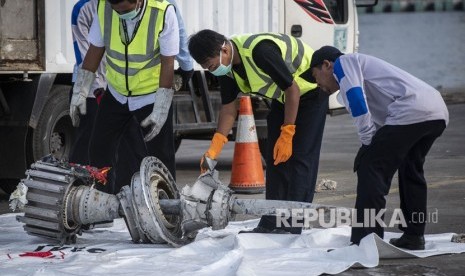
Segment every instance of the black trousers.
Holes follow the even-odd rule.
[[[276,142],[279,137],[281,132],[280,128],[284,122],[284,105],[274,100],[272,103],[271,109],[267,119],[268,133],[268,141],[266,155],[266,162],[267,166],[266,175],[266,199],[273,200],[282,200],[308,202],[313,202],[315,186],[317,178],[321,145],[328,106],[328,95],[317,88],[301,97],[296,120],[296,130],[293,139],[293,150],[292,155],[288,161],[274,166],[273,151]],[[276,228],[276,217],[272,216],[263,216],[260,221],[259,226],[270,229]],[[301,232],[301,227],[293,227],[284,229],[296,234]]]
[[[436,120],[408,125],[386,125],[379,129],[373,138],[371,143],[360,157],[358,168],[356,168],[358,180],[356,201],[355,206],[358,223],[363,223],[365,219],[365,209],[370,209],[377,213],[386,206],[385,196],[388,195],[394,173],[398,171],[401,208],[407,227],[398,227],[407,234],[418,235],[423,235],[425,230],[425,223],[412,218],[422,212],[426,216],[427,198],[427,185],[424,175],[423,165],[427,154],[434,142],[443,132],[446,126],[444,120]],[[362,238],[371,233],[375,233],[382,238],[384,237],[384,228],[377,222],[375,225],[363,225],[363,227],[352,227],[351,242],[359,243]]]
[[[126,185],[130,185],[133,174],[139,170],[142,159],[147,156],[154,156],[161,160],[169,170],[173,177],[175,177],[175,155],[173,133],[172,107],[170,109],[168,117],[160,132],[155,138],[148,142],[144,142],[142,138],[149,130],[149,128],[141,128],[140,123],[153,111],[153,104],[145,106],[135,111],[129,111],[127,104],[122,104],[117,101],[107,89],[100,103],[95,121],[89,148],[90,165],[100,168],[117,164],[118,160],[124,159],[124,153],[121,157],[117,152],[118,146],[127,143],[127,147],[131,148],[134,153],[136,162],[131,162],[122,174],[118,172],[113,182],[114,174],[110,174],[109,179],[109,186],[105,186],[100,190],[114,194],[118,193],[121,188]],[[130,136],[134,139],[121,139],[126,132],[138,131],[139,137]],[[131,129],[131,124],[135,120],[135,129]]]
[[[84,165],[88,165],[89,163],[88,149],[94,121],[97,111],[98,105],[95,98],[86,98],[86,115],[80,115],[80,122],[79,126],[75,130],[75,140],[73,143],[69,156],[69,162]]]
[[[98,104],[96,98],[86,98],[86,115],[80,115],[80,123],[75,132],[75,140],[71,149],[69,157],[69,162],[84,165],[90,164],[89,155],[89,146],[94,123],[98,108]],[[117,155],[116,164],[112,164],[113,169],[108,173],[112,175],[108,179],[109,181],[106,187],[110,187],[114,186],[113,180],[119,178],[127,178],[128,172],[128,168],[136,168],[139,166],[135,151],[131,148],[132,141],[143,141],[142,135],[136,121],[132,119],[132,122],[128,123],[128,130],[124,133],[120,144],[117,150]],[[98,187],[106,191],[108,190],[103,187]],[[70,94],[70,100],[72,95],[72,88]]]

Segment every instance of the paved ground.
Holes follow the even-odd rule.
[[[465,125],[463,121],[465,117],[465,104],[448,105],[451,119],[449,126],[430,151],[425,167],[426,177],[429,183],[429,211],[433,212],[437,210],[438,218],[438,223],[432,223],[427,225],[427,233],[442,233],[446,232],[465,233],[465,145]],[[323,191],[316,194],[315,202],[341,206],[352,207],[355,199],[356,177],[351,171],[353,159],[358,148],[357,136],[351,119],[347,114],[335,117],[328,117],[325,132],[320,164],[319,179],[326,178],[337,181],[337,189],[333,191]],[[341,275],[463,275],[465,268],[465,254],[459,255],[448,255],[419,259],[382,260],[377,268],[369,269],[350,269]],[[177,171],[178,185],[182,186],[189,183],[193,183],[198,175],[198,163],[200,156],[208,147],[209,141],[183,141],[182,145],[177,154]],[[229,183],[233,144],[229,143],[225,148],[219,161],[220,179],[225,183]],[[390,195],[387,198],[389,209],[397,208],[399,204],[397,185],[398,180],[394,179]],[[0,192],[0,213],[7,213],[7,195]],[[264,194],[256,195],[237,195],[241,197],[264,198]],[[386,229],[391,232],[397,229]]]

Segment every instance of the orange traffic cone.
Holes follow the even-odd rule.
[[[240,99],[240,105],[234,153],[231,176],[230,188],[236,192],[241,193],[262,193],[265,189],[265,182],[257,136],[255,122],[252,110],[251,99],[247,96],[242,96]]]

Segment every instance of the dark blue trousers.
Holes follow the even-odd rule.
[[[362,238],[371,233],[375,233],[383,239],[385,229],[378,223],[371,225],[362,225],[365,220],[365,213],[371,214],[363,210],[373,210],[373,215],[386,207],[386,196],[388,195],[394,173],[398,171],[399,182],[400,206],[407,225],[398,227],[407,234],[414,235],[423,235],[425,230],[425,222],[414,218],[420,214],[426,218],[427,198],[427,185],[424,175],[423,165],[427,154],[434,142],[442,133],[446,127],[444,119],[407,125],[387,125],[380,128],[374,136],[370,145],[365,147],[358,157],[358,166],[354,166],[358,176],[356,206],[357,222],[364,227],[352,227],[351,242],[358,244]]]
[[[312,202],[317,178],[321,145],[328,106],[328,96],[317,88],[309,92],[301,97],[296,122],[296,130],[293,139],[293,150],[292,155],[288,161],[274,166],[273,151],[275,144],[281,133],[280,129],[284,121],[284,105],[274,99],[267,119],[268,133],[268,141],[266,155],[266,199],[308,202]],[[276,228],[276,218],[273,216],[263,216],[260,221],[259,226],[270,229]],[[301,227],[293,227],[285,230],[295,233],[301,233]]]

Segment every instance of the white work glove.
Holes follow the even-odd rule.
[[[77,74],[76,81],[73,88],[73,92],[70,105],[70,116],[74,127],[78,127],[80,122],[79,115],[86,115],[86,100],[89,93],[92,85],[96,77],[95,73],[81,68],[79,68]]]
[[[152,113],[146,118],[142,121],[141,126],[145,128],[152,124],[152,127],[148,134],[144,138],[145,142],[152,140],[160,131],[164,124],[167,118],[171,104],[174,92],[174,90],[170,88],[159,88],[155,94],[155,99]]]

